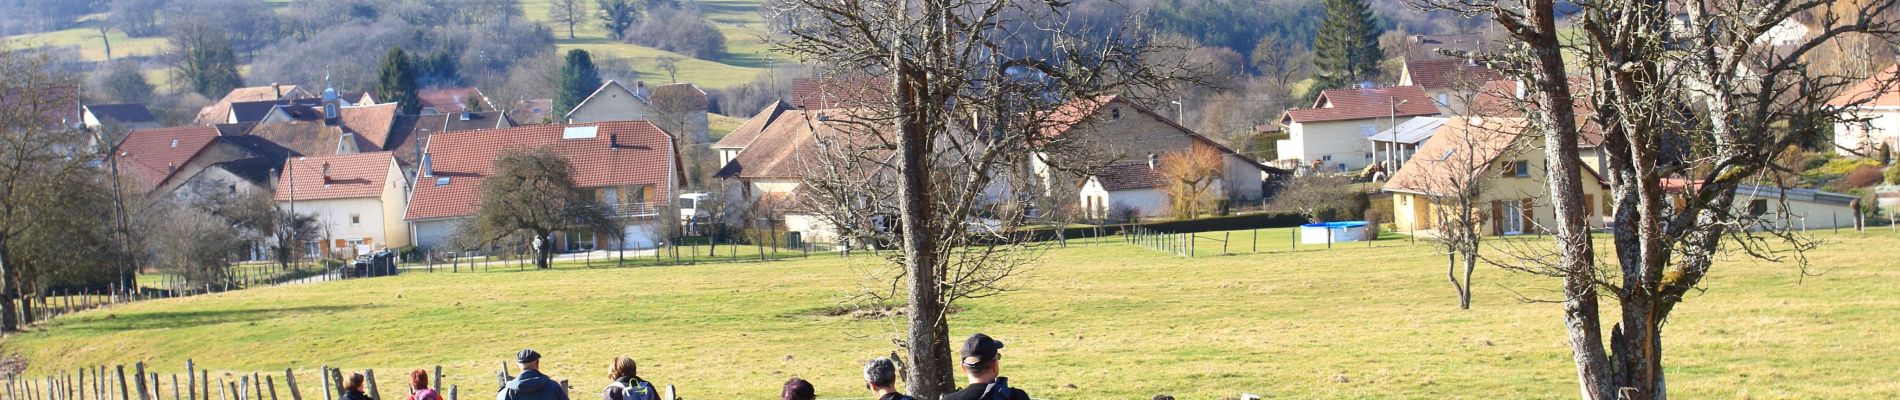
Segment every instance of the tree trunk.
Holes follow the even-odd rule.
[[[551,269],[552,250],[554,245],[551,234],[536,233],[540,243],[536,246],[535,251],[534,263],[537,269]]]
[[[1457,276],[1458,257],[1459,251],[1447,252],[1448,263],[1447,268],[1447,277],[1449,282],[1453,285],[1458,297],[1460,301],[1461,308],[1468,309],[1468,303],[1465,299],[1467,298],[1465,286],[1460,281]]]
[[[1557,35],[1554,0],[1536,0],[1526,6],[1528,26],[1518,27],[1516,36],[1528,45],[1537,87],[1536,99],[1543,117],[1546,159],[1560,161],[1547,163],[1547,184],[1558,221],[1555,234],[1559,244],[1559,269],[1566,272],[1564,280],[1564,314],[1582,397],[1594,400],[1615,399],[1616,384],[1601,335],[1598,295],[1594,280],[1593,249],[1582,216],[1582,190],[1578,157],[1578,134],[1567,73]]]
[[[1464,289],[1462,293],[1461,304],[1461,309],[1469,309],[1472,296],[1472,276],[1477,264],[1477,257],[1475,243],[1464,256]]]
[[[954,390],[953,359],[949,351],[947,322],[942,295],[942,281],[934,234],[938,227],[932,226],[932,214],[930,208],[928,123],[924,111],[932,106],[919,91],[925,81],[915,76],[923,74],[898,54],[895,84],[900,111],[896,123],[899,133],[897,140],[901,182],[899,190],[902,238],[906,253],[904,259],[909,281],[909,318],[906,342],[913,365],[909,381],[909,391],[918,398],[935,399]]]
[[[11,266],[6,262],[9,256],[7,235],[0,231],[0,332],[16,332],[18,327],[15,305],[15,292],[13,288],[14,284],[11,274]]]

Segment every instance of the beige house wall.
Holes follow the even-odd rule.
[[[607,121],[638,120],[647,120],[646,103],[635,96],[632,92],[621,85],[610,85],[603,90],[595,94],[579,105],[568,115],[569,123],[583,123]]]

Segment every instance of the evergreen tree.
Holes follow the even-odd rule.
[[[578,49],[573,49],[567,53],[565,66],[561,70],[559,91],[556,96],[554,103],[554,115],[565,115],[602,85],[602,80],[597,69],[588,52]]]
[[[1314,97],[1322,90],[1346,87],[1374,79],[1379,71],[1379,64],[1384,55],[1377,42],[1383,31],[1376,22],[1364,0],[1325,0],[1326,17],[1314,42],[1316,81],[1309,89],[1307,97]]]
[[[397,103],[401,113],[407,115],[413,115],[419,113],[422,104],[417,96],[418,88],[415,69],[406,53],[401,48],[392,48],[382,61],[377,82],[377,94],[387,101],[393,101]]]

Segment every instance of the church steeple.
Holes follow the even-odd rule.
[[[325,82],[326,88],[322,94],[322,99],[324,110],[326,124],[332,125],[336,125],[339,118],[340,101],[338,93],[331,82],[330,75],[326,72]]]

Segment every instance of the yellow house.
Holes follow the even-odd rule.
[[[1522,118],[1459,118],[1450,118],[1384,186],[1383,190],[1392,193],[1396,229],[1401,232],[1433,230],[1449,219],[1446,212],[1453,212],[1461,193],[1468,193],[1475,199],[1473,213],[1480,226],[1479,233],[1489,235],[1512,235],[1549,232],[1556,222],[1555,210],[1551,205],[1545,180],[1547,163],[1544,143],[1540,135],[1524,135],[1530,124]],[[1607,184],[1594,169],[1582,164],[1580,177],[1584,183],[1586,221],[1593,227],[1602,227],[1607,201]]]

